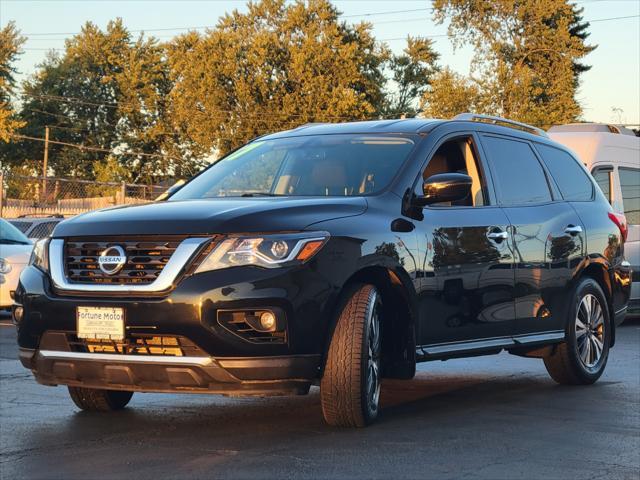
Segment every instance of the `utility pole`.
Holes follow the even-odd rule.
[[[46,201],[47,189],[47,183],[46,185],[47,179],[48,159],[49,137],[49,133],[50,129],[47,125],[45,128],[45,141],[44,145],[43,168],[43,186],[42,190],[43,194],[43,201]]]
[[[1,219],[3,213],[4,199],[4,175],[3,171],[0,171],[0,217]]]

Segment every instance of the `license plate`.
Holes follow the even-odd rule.
[[[124,308],[98,307],[77,307],[76,311],[77,323],[77,337],[87,339],[123,340],[125,335],[124,318]]]

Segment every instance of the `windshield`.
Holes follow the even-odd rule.
[[[372,194],[384,189],[391,181],[413,149],[414,141],[406,137],[383,135],[319,135],[252,142],[219,161],[173,195],[170,200],[200,199],[217,197],[290,196],[355,196]]]
[[[0,218],[0,244],[21,244],[26,245],[31,244],[31,241],[21,232],[14,226],[5,220]]]

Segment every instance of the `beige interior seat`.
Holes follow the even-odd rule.
[[[461,139],[444,143],[433,156],[429,162],[423,173],[423,179],[425,180],[436,174],[447,173],[463,173],[469,175],[472,179],[471,193],[470,197],[453,203],[453,205],[463,206],[475,206],[484,205],[482,184],[475,157],[474,151],[470,139]],[[440,206],[452,205],[449,201],[437,204]]]
[[[314,194],[325,195],[348,195],[347,175],[345,167],[341,162],[330,160],[324,160],[314,164],[311,174],[311,181],[313,185]]]

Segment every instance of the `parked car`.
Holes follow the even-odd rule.
[[[7,220],[29,238],[36,240],[48,237],[52,232],[56,225],[65,219],[62,215],[23,215],[17,218]]]
[[[624,258],[625,218],[613,210],[589,174],[570,152],[534,127],[499,118],[465,114],[448,121],[419,119],[312,125],[259,138],[211,165],[162,202],[97,211],[60,222],[51,238],[36,243],[32,265],[22,273],[13,313],[17,325],[20,359],[42,385],[66,384],[77,407],[87,410],[113,410],[125,407],[135,391],[218,393],[232,395],[306,394],[311,385],[319,384],[323,417],[332,426],[364,426],[378,417],[381,378],[413,378],[417,362],[507,352],[542,359],[552,378],[561,384],[590,385],[601,376],[626,310],[630,289],[630,265]]]
[[[633,130],[614,125],[598,124],[572,124],[553,127],[549,130],[550,137],[555,141],[573,150],[591,173],[615,211],[625,214],[628,224],[628,235],[625,248],[626,257],[630,261],[633,272],[629,314],[640,314],[640,139]]]
[[[11,306],[13,302],[10,292],[14,292],[17,286],[20,273],[27,265],[33,248],[33,244],[26,236],[4,219],[0,218],[0,309],[5,309]]]

